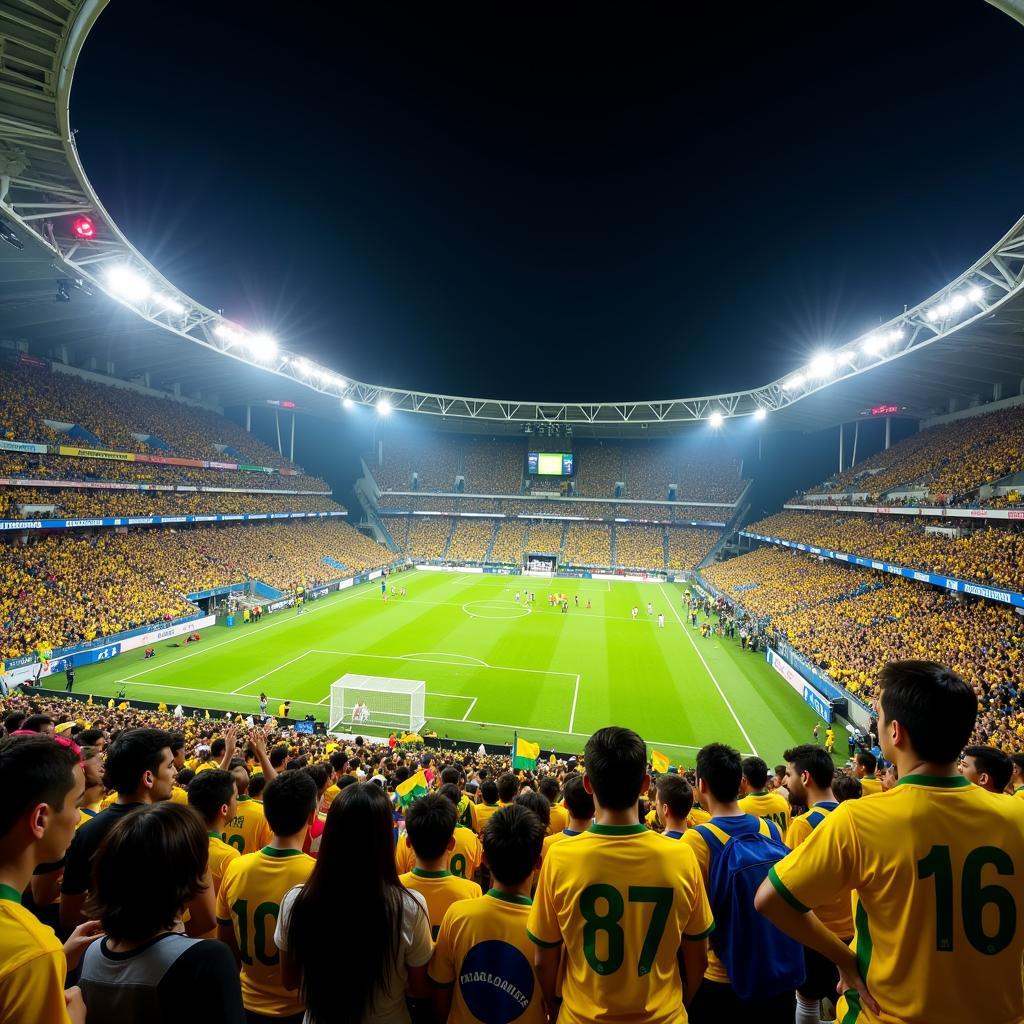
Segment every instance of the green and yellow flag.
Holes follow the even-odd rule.
[[[407,807],[417,798],[427,795],[429,791],[428,783],[424,771],[420,770],[396,787],[396,792],[401,807]]]
[[[652,750],[651,761],[653,770],[660,774],[668,773],[671,764],[670,760],[666,755],[656,750]]]
[[[515,734],[511,752],[513,770],[535,770],[540,754],[540,744],[531,743]]]

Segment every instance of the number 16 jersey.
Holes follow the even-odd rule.
[[[695,855],[681,843],[671,843],[642,825],[595,826],[550,848],[543,862],[527,930],[532,941],[543,946],[564,945],[565,973],[560,1024],[581,1024],[610,1020],[633,1020],[659,1024],[682,1024],[687,1020],[677,956],[682,940],[703,941],[713,928],[712,915]]]
[[[1018,1024],[1024,1020],[1024,987],[1021,966],[1024,949],[1024,805],[1008,796],[989,793],[960,776],[907,775],[889,793],[841,803],[810,836],[770,870],[769,877],[779,893],[798,909],[825,904],[842,892],[856,889],[854,945],[862,977],[883,1012],[874,1015],[852,990],[839,1000],[837,1019],[847,1024],[940,1024],[978,1020],[990,1024]]]

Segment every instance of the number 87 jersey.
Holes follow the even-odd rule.
[[[888,793],[841,803],[805,842],[772,868],[768,876],[778,892],[800,911],[824,905],[843,891],[854,891],[855,950],[861,974],[882,1012],[874,1015],[852,991],[839,1000],[837,1019],[847,1024],[942,1024],[946,1022],[983,1021],[987,1024],[1018,1024],[1024,1020],[1024,987],[1021,966],[1024,949],[1024,802],[988,792],[959,776],[908,775]]]
[[[566,967],[559,1024],[578,1024],[606,1020],[632,1020],[663,1024],[677,1024],[686,1020],[677,954],[684,940],[703,941],[713,928],[712,916],[696,857],[681,843],[670,842],[641,825],[596,826],[552,846],[544,859],[528,924],[529,937],[540,946],[564,945]]]

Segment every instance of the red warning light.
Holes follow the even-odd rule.
[[[80,215],[73,220],[72,227],[72,232],[75,237],[82,240],[91,240],[95,238],[97,233],[94,222],[88,216]]]
[[[289,409],[296,409],[296,403],[290,400],[282,400],[280,404],[282,408]]]

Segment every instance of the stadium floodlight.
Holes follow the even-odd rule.
[[[825,378],[831,375],[835,369],[836,361],[833,355],[827,352],[819,352],[812,360],[809,366],[809,375],[813,378]]]
[[[958,293],[952,296],[950,300],[950,307],[955,312],[961,311],[967,304],[967,298],[963,295]]]
[[[951,309],[949,303],[944,302],[935,307],[935,311],[940,319],[945,319],[950,315]]]
[[[142,276],[129,267],[125,266],[116,266],[107,271],[106,280],[108,287],[112,292],[125,299],[132,302],[141,302],[147,299],[151,294],[150,286]]]
[[[787,380],[783,385],[784,390],[791,391],[801,387],[805,382],[805,376],[801,373],[797,373]]]
[[[228,341],[236,343],[243,340],[244,336],[243,332],[229,323],[223,322],[214,327],[214,333],[218,336]]]
[[[967,294],[967,298],[970,302],[975,303],[981,302],[984,296],[984,289],[976,285],[969,287]]]
[[[380,397],[376,405],[376,408],[379,415],[385,417],[391,413],[392,409],[390,401],[384,397]]]
[[[708,418],[709,424],[714,428],[720,428],[724,421],[723,415],[720,411],[716,410],[711,412]]]
[[[343,405],[345,409],[352,409],[355,403],[350,397],[346,396],[343,400]]]
[[[278,352],[278,343],[271,335],[264,333],[248,336],[245,340],[246,346],[254,358],[262,362],[270,362]]]
[[[753,416],[756,421],[764,421],[767,415],[767,411],[764,407],[760,407],[755,410]]]
[[[311,376],[312,367],[308,360],[303,357],[297,357],[291,360],[291,364],[295,371],[303,376],[307,377]]]
[[[891,342],[901,341],[904,337],[904,332],[902,328],[895,328],[888,333],[888,340]]]
[[[162,293],[154,293],[152,300],[166,311],[175,315],[183,315],[186,311],[186,307],[173,297]]]
[[[862,346],[863,352],[868,355],[876,355],[886,346],[887,339],[879,335],[870,335],[864,342]]]

